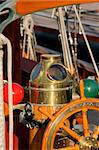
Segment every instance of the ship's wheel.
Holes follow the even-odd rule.
[[[99,117],[99,99],[87,98],[83,98],[81,99],[75,100],[64,106],[58,113],[53,116],[44,134],[44,135],[42,143],[42,150],[82,150],[98,150],[99,146],[99,124],[90,122],[88,115],[89,112],[92,111],[96,112],[98,115]],[[73,121],[75,117],[78,113],[82,115],[82,129],[81,131],[77,130],[73,127]],[[98,116],[97,119],[99,120]],[[70,126],[69,124],[70,122]]]

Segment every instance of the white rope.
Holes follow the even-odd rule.
[[[35,34],[32,34],[35,32],[33,30],[34,24],[33,20],[32,15],[28,14],[30,15],[26,15],[23,19],[23,23],[24,33],[23,48],[22,56],[24,57],[25,50],[26,46],[26,41],[27,43],[27,56],[32,60],[36,60],[36,55],[35,48],[37,44]],[[28,38],[25,37],[28,36]]]
[[[8,55],[8,87],[9,91],[8,89],[8,94],[9,108],[9,150],[13,150],[13,108],[12,93],[12,49],[10,41],[7,39],[7,43]]]
[[[5,150],[5,120],[4,111],[4,107],[3,92],[3,51],[1,50],[2,46],[1,48],[1,43],[0,44],[0,150]],[[0,41],[1,42],[1,38]]]
[[[51,16],[51,18],[54,18],[56,12],[56,8],[53,8]]]
[[[24,30],[24,36],[23,43],[22,56],[23,57],[24,57],[25,51],[26,38],[26,32]]]
[[[86,35],[82,24],[78,13],[75,5],[73,5],[74,10],[79,23],[79,25],[81,29],[82,33],[86,43],[90,56],[95,70],[98,77],[99,79],[99,71],[97,66],[92,52],[88,41]]]
[[[2,44],[7,44],[8,56],[7,60],[8,59],[7,69],[8,67],[8,97],[9,111],[9,150],[13,150],[13,108],[12,93],[12,49],[11,44],[8,38],[7,39],[4,35],[0,34],[0,36],[2,40],[4,43]]]
[[[69,32],[69,39],[71,47],[72,57],[73,55],[73,61],[75,69],[77,80],[77,81],[81,80],[79,78],[79,75],[77,65],[77,57],[75,56],[75,52],[73,46],[73,39],[71,35],[71,32]]]
[[[8,14],[9,12],[9,10],[5,10],[1,12],[0,11],[0,15]]]
[[[59,24],[60,22],[60,27],[61,37],[62,47],[64,60],[65,67],[66,65],[68,69],[71,74],[73,74],[73,67],[72,60],[69,47],[68,38],[67,37],[65,24],[64,20],[64,16],[63,12],[62,7],[59,7],[58,9],[58,13],[60,21]]]

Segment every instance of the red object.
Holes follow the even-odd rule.
[[[23,100],[24,96],[24,90],[22,86],[17,83],[12,83],[12,87],[13,99],[13,105],[15,105],[19,103]],[[8,102],[8,84],[7,84],[5,86],[4,84],[3,92],[4,100],[7,104]]]

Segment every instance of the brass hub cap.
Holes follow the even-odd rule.
[[[84,137],[84,138],[80,143],[80,149],[83,150],[98,150],[98,144],[97,139],[96,139],[92,137]]]

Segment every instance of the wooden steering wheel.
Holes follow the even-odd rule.
[[[85,98],[80,98],[82,99],[75,100],[64,106],[58,113],[53,116],[52,115],[51,121],[50,121],[48,126],[44,134],[43,140],[42,143],[42,150],[78,150],[89,150],[93,149],[98,150],[99,146],[99,141],[98,137],[99,133],[99,126],[95,125],[95,130],[94,128],[91,132],[89,126],[89,121],[87,116],[87,112],[91,110],[92,111],[97,111],[99,114],[99,99]],[[69,126],[65,123],[67,119],[69,119],[68,120],[76,114],[78,113],[81,113],[82,115],[82,122],[83,129],[82,133],[78,133],[74,130],[73,130],[71,126]],[[63,130],[72,140],[74,144],[66,146],[65,148],[63,143],[61,147],[59,147],[59,148],[55,146],[55,140],[56,142],[57,133],[61,130]]]
[[[99,113],[99,99],[89,98],[85,98],[84,93],[84,83],[82,79],[80,82],[80,92],[81,98],[77,100],[74,100],[68,104],[64,106],[61,110],[51,117],[50,116],[51,121],[50,121],[48,126],[45,132],[42,143],[42,150],[63,150],[89,150],[93,149],[98,150],[99,146],[99,141],[98,137],[99,133],[99,126],[95,124],[95,128],[91,130],[89,124],[90,122],[87,115],[89,111],[97,111],[98,115]],[[78,114],[79,112],[82,116],[82,131],[81,133],[76,131],[75,128],[73,131],[73,125],[68,125],[71,124],[71,119],[75,118],[75,115]],[[71,143],[69,141],[71,141],[70,139],[72,139],[72,144],[66,144],[66,147],[64,143],[62,143],[62,146],[58,148],[55,144],[58,145],[58,143],[56,143],[57,139],[57,133],[60,133],[60,130],[63,131],[65,136],[63,138],[69,137],[69,139],[68,141],[67,139],[67,143]]]

